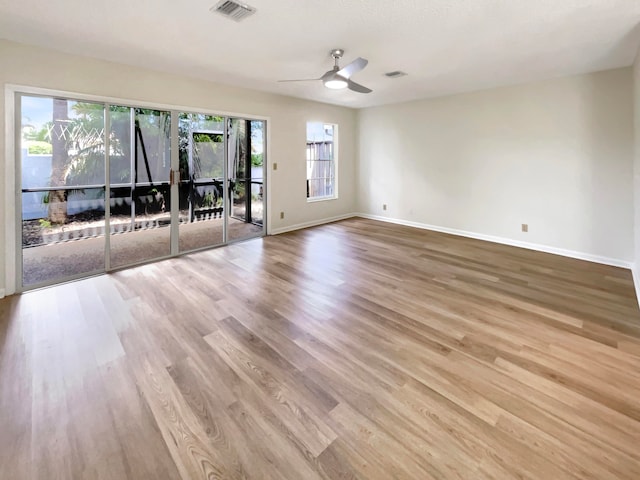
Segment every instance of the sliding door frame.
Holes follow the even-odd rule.
[[[270,220],[271,200],[271,176],[267,174],[271,160],[269,129],[270,117],[242,113],[150,102],[143,102],[129,99],[86,94],[21,85],[7,84],[5,88],[5,206],[4,290],[0,287],[0,297],[49,285],[53,283],[23,287],[22,270],[22,209],[21,192],[18,186],[22,184],[21,177],[21,128],[16,128],[21,119],[21,96],[33,96],[65,98],[74,101],[84,101],[104,104],[105,111],[105,260],[104,271],[93,272],[66,277],[56,284],[119,270],[110,268],[110,227],[109,223],[110,205],[109,199],[110,194],[108,173],[109,169],[109,135],[110,121],[109,108],[113,105],[159,110],[170,112],[171,120],[171,141],[178,138],[178,118],[180,113],[193,113],[225,117],[225,125],[227,117],[263,121],[265,125],[264,142],[264,151],[267,159],[263,165],[266,186],[263,226],[263,235],[268,235],[271,230]],[[173,257],[189,252],[178,252],[178,221],[179,209],[171,206],[171,254],[144,263]],[[171,148],[171,170],[179,170],[179,152],[177,148]],[[179,202],[178,185],[176,181],[171,187],[171,202]],[[224,214],[225,238],[227,230],[227,214]],[[225,161],[225,192],[228,187]],[[225,137],[225,160],[226,156],[227,142]]]

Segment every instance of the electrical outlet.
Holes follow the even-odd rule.
[[[277,170],[278,166],[277,162],[274,162],[273,165],[273,169],[274,171]]]
[[[284,219],[284,212],[282,212],[284,211],[280,212],[280,219]]]
[[[387,209],[387,204],[383,204],[383,205],[382,207],[385,212]]]
[[[522,224],[522,232],[528,232],[528,224]]]

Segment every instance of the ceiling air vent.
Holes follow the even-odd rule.
[[[238,22],[255,13],[256,9],[248,5],[229,0],[222,0],[211,9],[211,11],[219,13],[224,16]]]
[[[386,74],[384,75],[390,78],[397,78],[402,77],[407,75],[407,73],[400,71],[394,71],[390,72],[384,73]]]

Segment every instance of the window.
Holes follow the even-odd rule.
[[[337,148],[337,125],[318,122],[307,122],[307,152],[306,156],[307,168],[307,177],[306,184],[308,201],[331,199],[337,198],[337,190],[336,167],[337,160],[336,156]]]

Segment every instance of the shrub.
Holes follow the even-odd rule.
[[[28,145],[28,154],[31,155],[52,154],[52,146],[50,143],[43,141],[30,141]]]

